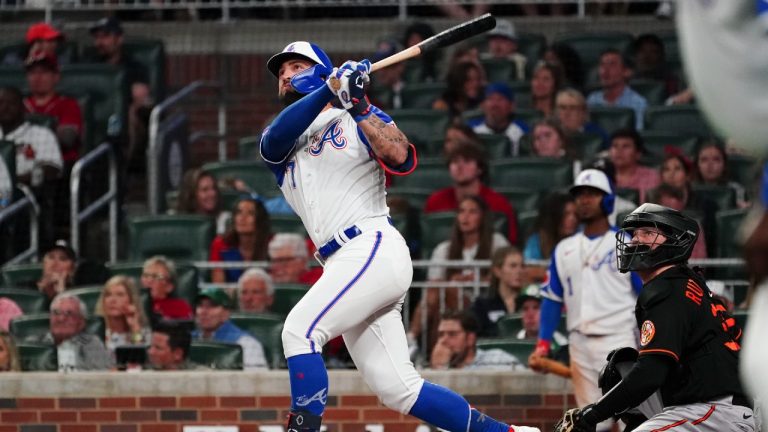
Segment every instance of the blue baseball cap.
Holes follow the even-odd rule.
[[[508,99],[509,101],[514,102],[515,100],[514,93],[510,86],[503,82],[495,82],[487,85],[485,89],[485,95],[486,97],[492,94],[496,93]]]

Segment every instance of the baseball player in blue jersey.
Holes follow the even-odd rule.
[[[566,307],[571,372],[577,405],[581,407],[593,402],[603,396],[597,382],[599,373],[609,352],[616,348],[626,346],[637,347],[634,313],[634,306],[643,282],[635,275],[621,274],[616,267],[615,250],[615,228],[609,225],[608,217],[612,212],[615,195],[607,177],[603,172],[595,169],[587,169],[580,173],[570,191],[575,199],[577,216],[583,229],[558,243],[553,253],[546,280],[543,286],[539,338],[536,349],[531,357],[548,355],[554,332],[560,320],[562,309]],[[610,430],[610,421],[600,425],[598,430]]]
[[[402,303],[412,280],[412,266],[405,240],[391,224],[385,200],[384,173],[407,174],[417,166],[415,149],[387,115],[367,101],[365,90],[370,65],[369,61],[347,62],[340,68],[334,68],[328,56],[316,45],[298,40],[268,60],[267,67],[278,80],[278,93],[286,107],[264,131],[260,145],[261,156],[273,172],[286,199],[300,217],[318,250],[317,257],[324,266],[323,275],[291,311],[285,321],[282,339],[290,376],[292,401],[288,424],[288,431],[319,431],[328,393],[328,377],[321,355],[322,346],[332,338],[342,334],[354,362],[369,386],[386,406],[452,432],[534,432],[536,428],[511,426],[482,415],[457,394],[422,379],[410,361],[401,313]]]

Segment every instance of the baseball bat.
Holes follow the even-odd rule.
[[[534,367],[542,371],[552,373],[556,375],[560,376],[564,378],[571,378],[571,374],[570,367],[562,363],[550,358],[544,357],[536,357],[533,361],[529,360],[529,366]]]
[[[490,30],[496,26],[496,19],[490,14],[487,13],[479,17],[465,22],[445,30],[415,45],[381,60],[375,63],[371,67],[371,73],[378,70],[436,49],[448,46]]]

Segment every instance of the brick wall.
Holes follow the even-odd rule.
[[[162,397],[32,398],[0,399],[0,432],[182,432],[182,425],[237,425],[241,432],[257,432],[260,425],[282,425],[290,399],[286,396],[201,396]],[[374,395],[345,395],[328,398],[328,407],[324,417],[329,432],[363,432],[368,424],[382,424],[385,432],[414,432],[420,423],[417,419],[398,413],[380,405]],[[470,403],[490,415],[502,420],[540,427],[544,430],[551,430],[556,420],[563,414],[564,395],[489,395],[468,396]]]
[[[290,400],[290,387],[286,371],[252,372],[201,372],[147,373],[0,373],[0,432],[181,432],[184,425],[237,425],[241,432],[279,432],[283,426]],[[566,408],[574,406],[570,382],[557,377],[539,375],[528,372],[448,372],[427,370],[422,373],[430,381],[449,387],[466,396],[473,406],[500,420],[550,430]],[[330,392],[324,422],[328,432],[365,432],[366,428],[380,432],[415,432],[421,424],[417,419],[398,413],[380,405],[357,371],[335,371],[329,371]]]

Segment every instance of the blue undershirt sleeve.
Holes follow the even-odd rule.
[[[548,298],[543,298],[540,310],[540,320],[539,339],[548,341],[552,341],[555,330],[559,324],[562,308],[562,304]]]
[[[272,169],[272,165],[282,165],[294,149],[296,140],[309,126],[326,105],[331,101],[334,96],[327,86],[323,86],[284,109],[263,132],[260,144],[261,156]]]

